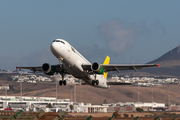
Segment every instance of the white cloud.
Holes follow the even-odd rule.
[[[125,26],[126,24],[120,20],[116,19],[112,19],[114,20],[111,20],[102,24],[97,27],[99,34],[99,35],[103,37],[103,39],[106,43],[108,50],[113,53],[113,52],[118,53],[119,53],[132,46],[135,41],[135,40],[137,33],[137,25],[135,24],[133,24],[129,26]]]
[[[98,33],[99,35],[105,43],[105,48],[106,53],[112,57],[115,57],[117,61],[117,59],[122,61],[122,58],[124,58],[124,56],[129,56],[125,53],[128,53],[128,50],[134,46],[136,42],[138,46],[141,42],[147,43],[144,41],[148,40],[151,40],[152,38],[151,37],[155,34],[157,35],[162,33],[165,34],[167,33],[166,30],[165,26],[159,21],[157,21],[151,24],[147,24],[146,21],[141,22],[140,24],[132,23],[128,24],[118,19],[114,19],[110,20],[97,26]],[[136,49],[139,48],[136,46],[135,45]],[[140,49],[142,47],[140,46],[139,46]],[[142,51],[140,50],[138,50],[138,51]],[[139,54],[138,52],[137,54]]]

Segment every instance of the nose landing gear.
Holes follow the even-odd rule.
[[[66,86],[66,80],[64,80],[65,72],[63,71],[61,72],[60,73],[61,77],[62,75],[62,80],[59,81],[59,85],[61,86],[62,85]]]

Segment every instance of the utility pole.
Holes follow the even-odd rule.
[[[20,88],[21,100],[21,109],[22,107],[22,71],[20,76],[21,78],[20,84]]]
[[[170,112],[170,85],[168,88],[168,108]]]
[[[6,109],[8,105],[7,102],[7,88],[5,87],[6,99]]]
[[[71,102],[73,102],[73,88],[71,91]]]
[[[21,106],[22,104],[22,80],[20,83],[21,95]]]
[[[76,104],[76,84],[74,82],[74,101]]]
[[[56,85],[56,104],[57,102],[57,81],[55,79]]]
[[[56,87],[55,86],[56,91],[55,94],[56,98],[56,102],[57,104],[58,91],[58,80],[60,76],[58,76],[60,75],[55,73],[53,76],[53,80],[55,81]]]
[[[151,86],[152,96],[152,104],[153,102],[153,86]]]
[[[138,105],[139,103],[139,83],[138,85]]]

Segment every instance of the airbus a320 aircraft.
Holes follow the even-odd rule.
[[[39,71],[43,71],[45,74],[50,75],[54,75],[54,73],[58,73],[62,76],[62,80],[59,81],[59,85],[66,85],[66,81],[64,79],[65,74],[70,74],[77,78],[78,78],[84,81],[85,83],[95,87],[105,88],[109,88],[111,84],[112,85],[116,84],[115,83],[109,82],[107,80],[107,75],[109,71],[116,71],[118,72],[124,70],[133,70],[137,71],[137,69],[141,69],[145,67],[149,67],[160,66],[157,64],[139,64],[123,65],[109,64],[110,60],[110,58],[111,57],[107,56],[103,64],[100,64],[96,62],[92,63],[92,64],[86,59],[73,47],[66,41],[62,39],[57,39],[53,41],[50,46],[50,49],[54,56],[59,60],[61,64],[53,65],[51,65],[47,63],[45,63],[41,66],[37,67],[16,67],[16,69],[20,68],[21,69],[29,69],[34,72]],[[124,85],[127,83],[117,83],[120,85]]]

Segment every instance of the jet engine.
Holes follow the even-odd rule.
[[[53,69],[50,64],[46,63],[44,63],[41,68],[42,68],[42,70],[45,74],[50,75],[54,75],[55,71]]]
[[[104,69],[103,68],[99,63],[95,62],[91,65],[92,72],[93,71],[98,74],[103,74],[104,73]]]

